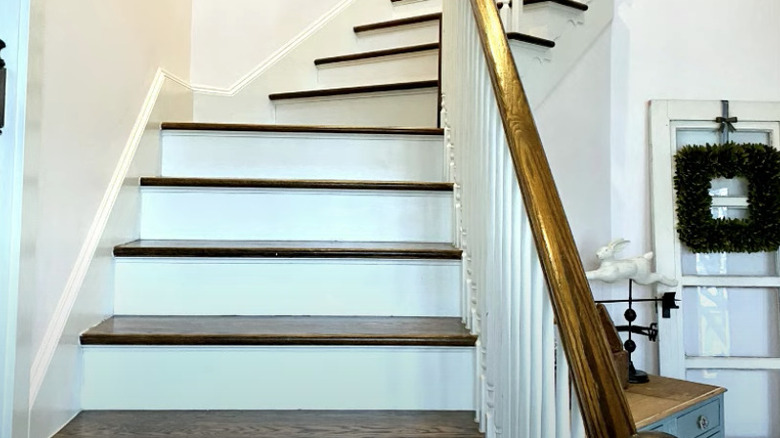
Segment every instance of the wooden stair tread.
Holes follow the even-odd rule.
[[[570,7],[582,11],[587,11],[589,8],[589,6],[585,4],[578,1],[570,0],[524,0],[524,5],[528,5],[544,3],[555,3],[560,5]]]
[[[207,240],[136,240],[136,241],[114,247],[114,255],[118,257],[182,257],[293,258],[369,258],[392,259],[436,259],[457,260],[461,258],[462,251],[450,244],[442,243],[396,242],[338,242],[316,241],[239,241]]]
[[[427,80],[425,81],[419,81],[372,85],[308,90],[287,92],[273,93],[269,95],[269,99],[273,101],[277,100],[309,98],[336,96],[354,94],[372,93],[411,90],[430,88],[438,88],[439,84],[439,80]]]
[[[440,43],[430,43],[420,45],[400,47],[389,49],[357,53],[350,54],[316,59],[314,62],[315,65],[322,65],[334,63],[360,60],[381,57],[405,54],[436,50],[440,48]]]
[[[477,338],[468,332],[459,318],[435,317],[372,317],[350,316],[113,316],[81,335],[82,345],[310,345],[453,346],[473,346]]]
[[[432,21],[437,21],[441,19],[442,15],[441,13],[433,13],[429,14],[421,15],[416,16],[373,23],[363,25],[355,26],[353,31],[357,33],[385,29],[395,27],[410,25]]]
[[[397,127],[393,128],[375,127],[335,126],[301,125],[248,124],[220,123],[182,122],[165,122],[161,124],[161,129],[171,131],[181,130],[186,131],[204,131],[269,132],[310,133],[349,134],[405,135],[443,135],[443,128],[411,128]]]
[[[387,190],[410,191],[453,191],[453,183],[443,182],[415,182],[393,181],[356,181],[334,180],[290,180],[268,179],[220,178],[195,178],[173,177],[141,177],[140,185],[146,187],[198,187],[221,188],[279,188],[302,189],[330,189],[353,190]]]
[[[97,437],[120,436],[128,438],[169,437],[216,438],[312,438],[355,437],[368,438],[391,437],[420,438],[479,438],[483,437],[474,421],[474,412],[384,411],[87,411],[81,413],[54,437]]]
[[[507,39],[518,41],[535,45],[547,48],[551,48],[555,47],[555,42],[551,40],[546,39],[530,35],[518,32],[511,32],[507,33]]]

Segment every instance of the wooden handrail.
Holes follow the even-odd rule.
[[[610,351],[605,339],[599,330],[600,324],[590,289],[568,221],[525,93],[494,0],[470,0],[512,158],[553,306],[564,350],[570,366],[571,377],[580,405],[587,435],[593,438],[627,438],[638,435],[624,392],[613,367]]]

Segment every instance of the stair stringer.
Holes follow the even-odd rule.
[[[533,48],[529,48],[528,44],[510,40],[510,46],[523,82],[531,107],[535,109],[539,107],[556,88],[610,24],[614,15],[614,0],[587,0],[582,2],[589,6],[589,10],[567,21],[568,25],[556,30],[555,34],[547,36],[557,44],[554,48],[543,52]]]
[[[398,6],[394,6],[387,0],[347,0],[330,16],[305,31],[269,60],[264,62],[229,89],[223,89],[200,86],[194,86],[194,121],[214,121],[238,123],[276,123],[275,106],[269,99],[269,94],[276,92],[325,88],[318,81],[318,70],[314,63],[315,59],[376,49],[363,46],[354,31],[354,26],[399,18]],[[396,46],[410,45],[400,35]],[[431,7],[435,8],[439,2],[431,1]]]

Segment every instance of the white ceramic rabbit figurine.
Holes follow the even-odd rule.
[[[595,270],[586,272],[586,275],[589,280],[597,280],[610,283],[623,279],[630,279],[639,284],[644,285],[659,283],[672,287],[677,285],[677,281],[671,278],[666,277],[657,273],[651,272],[650,262],[654,256],[652,251],[641,256],[628,259],[616,259],[615,256],[630,242],[624,239],[620,238],[597,250],[597,257],[601,262],[599,268]]]

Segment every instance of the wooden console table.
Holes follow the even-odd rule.
[[[650,383],[642,385],[631,385],[625,392],[637,427],[642,431],[657,431],[669,433],[679,438],[724,438],[724,422],[723,399],[724,388],[650,375]]]

